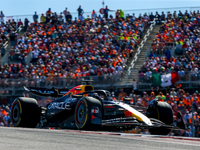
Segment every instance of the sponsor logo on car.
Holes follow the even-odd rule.
[[[52,104],[51,102],[47,108],[48,109],[58,109],[62,110],[67,109],[71,109],[69,103],[67,102],[68,103],[64,102],[53,102]]]

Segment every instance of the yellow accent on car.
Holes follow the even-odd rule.
[[[17,124],[14,126],[16,127],[20,124],[21,120],[22,108],[21,103],[18,99],[17,102],[19,103],[20,109],[20,115],[19,120]]]

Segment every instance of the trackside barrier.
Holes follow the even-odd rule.
[[[56,77],[46,76],[48,77],[43,76],[37,79],[28,78],[26,79],[1,79],[0,82],[0,97],[3,96],[22,96],[22,94],[24,91],[23,86],[30,87],[50,88],[54,87],[57,88],[64,88],[69,89],[81,84],[83,80],[91,80],[95,81],[91,84],[96,88],[105,89],[109,89],[110,87],[116,85],[120,80],[121,76],[120,74],[118,75],[110,75],[96,76],[76,77],[70,78],[72,77]]]

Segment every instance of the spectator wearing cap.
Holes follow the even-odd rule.
[[[94,11],[96,10],[93,10],[91,16],[92,19],[95,20],[96,20],[97,16],[96,12]]]
[[[155,98],[155,94],[156,93],[152,92],[150,94],[150,100],[156,99]]]
[[[113,11],[115,10],[110,10],[107,5],[104,9],[104,15],[105,19],[108,19],[108,15],[109,11]]]
[[[191,120],[192,115],[188,113],[190,112],[188,111],[185,112],[187,113],[183,116],[183,120],[186,124],[190,118]]]
[[[165,101],[166,100],[166,96],[161,92],[160,91],[156,98],[157,100],[159,97],[163,100],[161,101]]]
[[[7,112],[6,114],[3,118],[4,124],[5,125],[3,126],[10,127],[10,125],[11,119],[9,114]]]
[[[49,8],[46,12],[46,16],[51,16],[52,12],[51,13],[51,8]]]
[[[184,134],[184,136],[188,137],[192,137],[193,135],[193,134],[190,127],[188,127]]]
[[[118,94],[118,99],[122,101],[123,99],[123,98],[127,96],[127,93],[123,91],[125,90],[121,89],[119,95]]]
[[[107,20],[108,16],[108,12],[111,10],[109,9],[108,9],[107,5],[104,10],[104,16]]]

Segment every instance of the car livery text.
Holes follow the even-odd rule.
[[[70,102],[53,102],[52,104],[51,102],[47,108],[48,109],[61,109],[62,110],[67,109],[71,109],[69,103]]]

